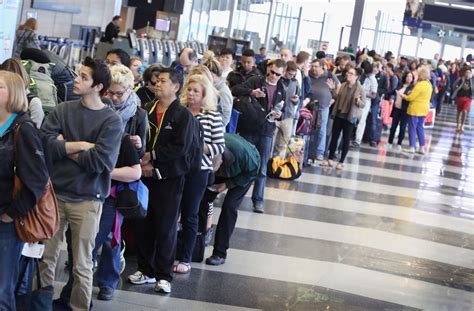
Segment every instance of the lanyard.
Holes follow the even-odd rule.
[[[162,115],[161,120],[160,118],[158,126],[155,126],[155,135],[152,146],[152,150],[154,149],[160,132],[163,123],[164,117],[165,119],[166,110],[165,110]],[[151,109],[150,108],[149,115],[150,115],[156,110],[156,114],[157,120],[158,122],[158,115],[156,107],[158,103],[158,101],[157,100]],[[151,137],[151,127],[149,127],[149,137]],[[154,124],[149,124],[152,125]]]

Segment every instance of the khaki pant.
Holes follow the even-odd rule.
[[[293,118],[288,118],[281,121],[277,121],[276,126],[280,127],[275,129],[273,156],[280,156],[281,158],[285,158],[287,153],[287,144],[292,136],[293,124]]]
[[[58,204],[60,216],[60,228],[53,238],[45,242],[45,249],[43,259],[40,265],[41,278],[45,286],[52,285],[55,279],[55,271],[61,247],[63,244],[68,222],[71,228],[73,260],[73,271],[74,281],[71,296],[71,306],[73,310],[88,310],[92,297],[93,270],[92,252],[94,248],[96,235],[98,231],[102,209],[102,203],[97,201],[86,201],[70,203],[58,200]]]

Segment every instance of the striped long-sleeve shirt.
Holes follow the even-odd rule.
[[[204,111],[195,116],[202,126],[204,134],[204,143],[207,144],[209,150],[209,154],[203,154],[201,169],[204,170],[212,170],[212,160],[215,155],[223,153],[225,145],[224,134],[225,130],[223,124],[222,119],[220,115],[217,111]]]

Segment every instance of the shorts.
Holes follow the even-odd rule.
[[[462,97],[457,97],[455,101],[456,102],[457,110],[460,112],[466,112],[470,110],[471,102],[472,101],[470,97],[464,96],[460,96]]]

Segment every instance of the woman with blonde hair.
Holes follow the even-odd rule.
[[[34,18],[28,18],[25,23],[19,26],[16,32],[16,36],[14,45],[13,50],[13,57],[20,59],[21,52],[26,48],[35,48],[40,49],[40,44],[38,40],[37,36],[35,32],[37,29],[37,20]]]
[[[224,128],[220,114],[216,111],[217,105],[217,99],[216,92],[210,79],[201,74],[190,74],[185,82],[180,98],[182,105],[186,106],[193,115],[200,123],[203,131],[204,139],[204,144],[202,161],[200,170],[188,173],[185,178],[185,182],[181,205],[182,243],[182,248],[178,250],[177,257],[179,262],[174,268],[174,272],[179,273],[188,273],[191,268],[190,264],[196,240],[198,227],[198,217],[199,207],[208,183],[209,175],[213,168],[212,161],[215,156],[223,153],[225,145],[224,136]]]
[[[229,123],[232,111],[233,101],[232,93],[225,80],[222,76],[223,72],[221,65],[216,58],[211,58],[204,62],[203,61],[203,65],[208,68],[211,73],[212,77],[213,84],[217,91],[217,95],[218,99],[217,104],[217,110],[221,115],[225,127]]]
[[[38,130],[32,123],[26,111],[28,104],[23,81],[19,75],[11,72],[0,70],[0,181],[0,194],[0,248],[2,252],[0,258],[0,266],[3,268],[0,279],[0,310],[16,310],[15,289],[19,272],[19,262],[23,244],[16,232],[14,220],[25,215],[35,207],[44,191],[49,177],[46,165],[43,147]],[[19,178],[22,188],[14,195],[14,183],[15,175]]]
[[[16,73],[21,77],[25,85],[25,88],[28,101],[28,112],[31,119],[35,124],[38,129],[40,128],[44,119],[45,115],[43,110],[42,105],[41,99],[30,92],[28,88],[30,84],[30,79],[28,74],[26,70],[19,60],[14,58],[11,58],[4,61],[0,66],[0,70],[4,70]]]
[[[420,147],[418,151],[421,155],[425,153],[424,127],[424,120],[429,111],[432,92],[433,88],[430,82],[431,75],[429,69],[423,66],[417,70],[418,80],[410,94],[404,94],[398,90],[398,95],[403,99],[409,102],[409,105],[407,111],[408,118],[409,136],[410,147],[403,151],[410,153],[415,153],[416,145],[416,138],[418,137]]]

